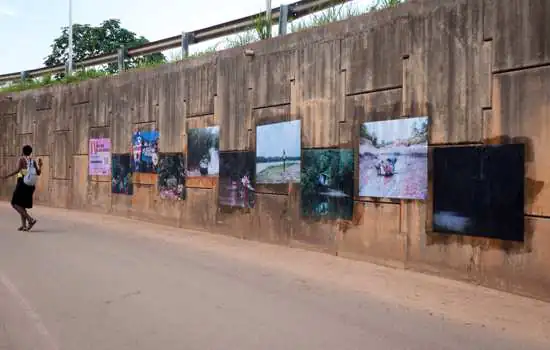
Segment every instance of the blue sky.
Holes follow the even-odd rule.
[[[299,157],[301,152],[301,137],[300,120],[295,121],[258,126],[256,129],[256,153],[257,157],[283,156],[282,155],[283,148],[286,152],[287,157]]]
[[[190,0],[73,0],[73,23],[97,25],[108,18],[120,19],[123,26],[152,41],[179,34],[184,30],[190,31],[224,22],[265,10],[265,0],[239,0],[235,1],[221,0],[195,1]],[[0,47],[0,74],[41,67],[45,58],[51,51],[50,46],[54,39],[61,34],[61,27],[68,25],[68,0],[0,0],[0,36],[2,40]],[[282,3],[290,3],[296,0],[283,1],[272,0],[272,7],[278,6]],[[357,0],[353,2],[361,6],[369,4],[373,0]],[[201,49],[214,43],[191,46],[191,51]]]

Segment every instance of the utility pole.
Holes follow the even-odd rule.
[[[272,1],[270,0],[266,0],[266,8],[267,32],[267,37],[270,38],[271,38],[272,26],[272,20],[271,22],[272,14]]]
[[[68,33],[69,37],[68,42],[68,74],[72,76],[73,70],[73,34],[72,13],[72,0],[68,0],[69,2],[69,29]]]
[[[289,10],[289,6],[281,3],[280,7],[279,28],[279,36],[288,34],[287,33],[288,19]]]

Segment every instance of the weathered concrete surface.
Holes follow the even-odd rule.
[[[306,251],[213,235],[201,234],[109,216],[43,208],[33,210],[39,221],[34,232],[24,233],[16,231],[18,220],[7,205],[0,204],[0,219],[3,226],[0,236],[0,349],[18,350],[37,349],[46,350],[67,349],[92,350],[191,349],[388,349],[500,349],[548,349],[550,345],[550,304],[467,284]]]
[[[60,86],[0,96],[0,174],[13,165],[22,145],[31,142],[46,166],[37,190],[37,200],[44,205],[105,213],[285,245],[298,246],[379,263],[431,272],[550,301],[550,196],[549,126],[550,86],[550,2],[546,0],[410,0],[401,6],[302,32],[250,44],[255,57],[244,57],[244,48],[237,48],[148,70],[139,70],[69,86]],[[484,144],[496,142],[523,142],[527,150],[525,193],[526,230],[524,243],[505,243],[497,240],[456,236],[444,236],[431,232],[432,212],[432,190],[426,202],[358,197],[352,222],[310,222],[300,218],[300,186],[260,188],[256,209],[223,211],[217,209],[217,181],[188,181],[187,200],[175,203],[159,200],[154,176],[137,178],[134,198],[110,194],[109,178],[89,177],[87,144],[90,137],[111,137],[114,153],[129,153],[132,130],[155,127],[160,131],[160,152],[186,152],[187,128],[219,125],[221,129],[220,149],[255,151],[255,126],[280,120],[302,120],[302,147],[357,147],[360,122],[391,119],[405,115],[427,115],[431,117],[430,148],[453,144]],[[13,183],[0,183],[0,198],[9,199]]]

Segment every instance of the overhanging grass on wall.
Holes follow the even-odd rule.
[[[361,7],[351,3],[347,3],[330,8],[313,14],[302,19],[290,22],[290,32],[293,33],[321,26],[364,14],[372,11],[395,6],[407,0],[377,0],[373,5],[366,7]],[[219,42],[213,46],[201,51],[196,52],[184,58],[181,54],[173,56],[169,61],[152,61],[144,60],[138,63],[136,67],[131,69],[148,69],[156,67],[160,65],[198,57],[216,52],[220,49],[224,49],[240,47],[261,40],[267,39],[269,35],[266,29],[269,24],[267,20],[262,17],[258,17],[255,22],[254,26],[249,30],[226,38]],[[102,69],[83,69],[75,72],[74,76],[59,78],[55,78],[50,75],[21,81],[14,82],[8,86],[0,87],[0,93],[5,92],[17,92],[60,84],[68,84],[110,75],[112,74]]]
[[[18,92],[27,90],[36,89],[49,86],[75,83],[91,79],[112,75],[110,72],[100,69],[84,69],[78,70],[71,77],[56,78],[51,75],[47,75],[42,77],[32,78],[22,81],[17,81],[4,87],[0,87],[0,93]],[[136,66],[129,70],[148,69],[154,68],[164,64],[174,63],[182,60],[200,57],[217,51],[216,46],[197,52],[191,54],[184,59],[181,54],[175,55],[167,61],[148,61],[138,62]]]
[[[50,75],[45,76],[33,79],[28,79],[23,81],[19,81],[5,87],[0,88],[0,92],[18,92],[33,89],[55,85],[74,83],[109,75],[107,71],[92,69],[88,69],[76,71],[74,75],[61,78],[55,78]]]

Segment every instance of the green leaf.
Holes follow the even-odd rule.
[[[149,42],[146,38],[126,29],[122,27],[119,19],[109,19],[102,22],[99,26],[95,27],[88,24],[73,24],[73,55],[75,64],[80,61],[99,55],[116,52],[123,45],[127,48],[135,47]],[[68,61],[68,26],[61,29],[61,35],[53,40],[51,54],[45,58],[44,63],[47,67],[63,64]],[[129,69],[143,66],[144,64],[149,65],[165,63],[166,59],[162,53],[157,53],[142,57],[134,58],[127,58],[124,65]],[[110,73],[114,73],[118,71],[118,63],[112,63],[107,65],[103,70]],[[64,74],[60,74],[57,78],[63,78]]]

